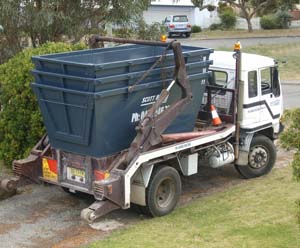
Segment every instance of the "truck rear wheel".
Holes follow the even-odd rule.
[[[270,172],[274,165],[276,160],[276,149],[272,141],[267,137],[262,135],[258,135],[253,137],[250,148],[248,158],[248,165],[245,166],[235,165],[235,167],[240,174],[246,179],[258,177],[266,174]]]
[[[157,216],[163,216],[168,214],[173,211],[177,204],[181,194],[181,181],[180,176],[176,169],[172,167],[168,166],[159,166],[156,168],[154,168],[148,187],[146,191],[146,202],[147,206],[143,210],[144,213],[150,216],[156,217]]]

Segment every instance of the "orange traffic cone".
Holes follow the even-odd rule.
[[[218,115],[218,114],[213,104],[212,106],[211,104],[210,108],[212,115],[212,123],[214,126],[218,126],[218,125],[222,124],[222,122]]]

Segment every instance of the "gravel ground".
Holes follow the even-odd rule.
[[[91,204],[93,200],[89,198],[83,199],[72,196],[66,193],[56,186],[44,185],[31,185],[23,188],[13,197],[0,202],[0,248],[11,248],[41,247],[41,244],[44,248],[51,247],[59,248],[76,247],[80,247],[94,241],[102,238],[108,235],[113,231],[124,226],[133,225],[135,222],[147,219],[147,217],[139,214],[132,210],[118,210],[108,215],[91,225],[89,225],[80,220],[80,210]],[[183,179],[183,194],[180,201],[180,206],[187,204],[194,199],[209,195],[215,192],[222,191],[233,185],[245,182],[237,173],[232,166],[227,166],[219,169],[201,168],[198,174]],[[278,168],[288,165],[292,157],[292,153],[279,150],[276,166]]]

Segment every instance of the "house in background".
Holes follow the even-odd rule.
[[[220,22],[219,21],[217,10],[215,10],[210,12],[206,9],[201,11],[196,7],[192,4],[191,0],[152,0],[151,5],[148,10],[143,13],[144,18],[147,24],[152,24],[150,23],[157,22],[161,23],[168,15],[187,15],[188,18],[191,24],[200,26],[203,28],[208,28],[211,24]],[[215,5],[213,6],[218,6],[219,0],[206,0],[206,4]]]

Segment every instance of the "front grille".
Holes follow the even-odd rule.
[[[103,200],[104,198],[104,193],[105,195],[104,189],[104,185],[98,184],[99,183],[94,183],[94,190],[93,188],[95,198],[98,200]]]

